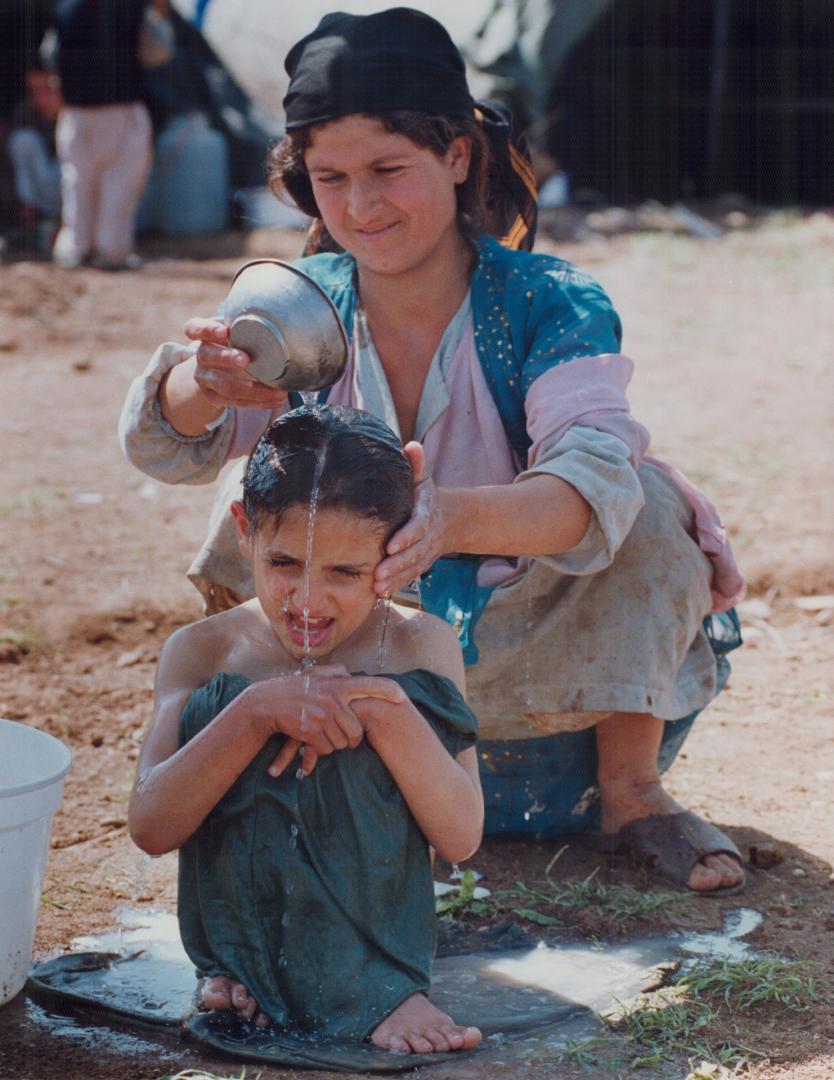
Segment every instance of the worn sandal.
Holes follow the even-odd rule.
[[[711,890],[691,890],[702,896],[723,896],[740,892],[746,885],[742,856],[733,842],[719,829],[691,811],[683,811],[675,814],[653,815],[630,822],[616,833],[606,837],[608,850],[625,852],[663,880],[678,885],[687,886],[691,870],[706,855],[727,854],[737,860],[742,871],[742,880],[734,885]]]

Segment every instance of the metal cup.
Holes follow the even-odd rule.
[[[260,381],[284,391],[313,391],[331,386],[342,374],[348,357],[348,340],[337,311],[331,300],[314,280],[298,268],[276,259],[257,259],[238,269],[223,307],[223,314],[231,322],[230,341],[232,346],[248,354],[251,359],[246,371]]]

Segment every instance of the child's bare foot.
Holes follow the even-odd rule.
[[[198,988],[198,992],[207,1011],[219,1011],[234,1009],[239,1017],[246,1021],[253,1021],[259,1027],[269,1027],[270,1019],[259,1010],[257,1002],[248,992],[243,984],[236,982],[225,976],[215,976],[204,980]]]
[[[472,1049],[480,1043],[482,1036],[478,1028],[456,1025],[450,1017],[434,1006],[423,993],[415,993],[399,1005],[375,1030],[371,1036],[372,1043],[378,1047],[400,1053],[429,1053]]]

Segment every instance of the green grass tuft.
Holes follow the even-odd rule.
[[[520,916],[545,925],[557,925],[562,921],[559,917],[558,909],[577,909],[591,910],[616,922],[622,922],[684,914],[692,900],[684,893],[649,890],[639,891],[628,885],[606,885],[596,880],[597,869],[583,879],[558,883],[552,879],[550,872],[563,849],[551,861],[545,872],[547,887],[535,889],[520,881],[509,891],[496,898],[498,902],[509,901],[508,909]],[[525,907],[518,909],[518,902],[524,903]]]
[[[787,961],[774,956],[759,956],[738,960],[715,961],[707,965],[701,965],[681,979],[678,984],[704,1000],[713,1001],[719,999],[732,1010],[745,1010],[768,1004],[777,1004],[790,1011],[806,1011],[817,998],[814,981],[808,972],[812,965],[806,961]]]
[[[46,642],[36,634],[32,632],[11,630],[0,630],[0,643],[10,644],[25,656],[31,652],[43,652],[46,648]]]

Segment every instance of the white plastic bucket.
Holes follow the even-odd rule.
[[[61,800],[65,775],[71,764],[71,752],[56,738],[17,722],[0,718],[0,1006],[12,999],[22,988],[28,975],[49,845],[53,815]]]

